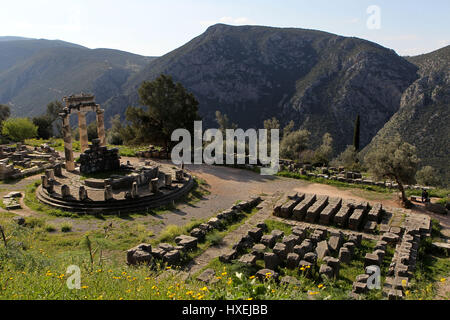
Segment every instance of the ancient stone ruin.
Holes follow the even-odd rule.
[[[50,168],[54,168],[61,165],[61,159],[58,152],[57,152],[46,144],[41,145],[40,147],[30,148],[18,142],[16,145],[0,145],[0,180],[13,179],[20,179],[26,176],[36,174]]]
[[[296,173],[310,177],[313,177],[326,179],[349,183],[373,186],[377,186],[385,188],[394,189],[398,187],[397,183],[393,181],[376,181],[368,178],[364,178],[361,172],[346,171],[344,167],[314,167],[309,164],[305,164],[297,163],[291,160],[280,160],[280,168],[289,172]],[[404,189],[413,189],[417,190],[426,189],[432,189],[431,187],[416,185],[404,185]]]
[[[89,174],[99,172],[112,171],[120,169],[120,163],[119,150],[115,148],[113,149],[109,149],[105,146],[100,146],[100,139],[94,139],[88,149],[84,153],[80,154],[80,173],[85,174]]]
[[[74,159],[72,147],[72,142],[70,122],[70,115],[77,112],[79,128],[81,152],[84,153],[88,148],[88,142],[86,118],[86,113],[90,111],[96,111],[97,129],[99,140],[99,146],[104,147],[106,143],[104,123],[104,110],[99,107],[101,106],[95,103],[95,97],[92,95],[83,93],[78,95],[73,95],[62,98],[66,105],[63,111],[60,115],[63,121],[63,130],[66,166],[66,170],[71,171],[75,169]]]
[[[215,217],[210,218],[207,222],[199,225],[195,228],[191,230],[189,235],[185,234],[175,238],[175,245],[167,243],[159,243],[155,248],[148,244],[141,244],[127,251],[127,264],[132,265],[145,264],[154,265],[156,261],[160,261],[170,266],[179,266],[185,253],[196,250],[199,243],[205,241],[206,235],[214,230],[222,230],[223,226],[225,222],[236,221],[239,213],[241,213],[245,210],[250,210],[258,205],[262,201],[260,197],[255,197],[232,206],[230,209],[218,213]]]

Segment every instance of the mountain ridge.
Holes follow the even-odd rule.
[[[207,126],[213,126],[216,109],[225,113],[242,128],[261,127],[264,120],[277,115],[284,124],[290,120],[311,131],[313,145],[320,143],[321,136],[328,131],[335,137],[337,153],[352,141],[353,122],[359,112],[362,117],[362,123],[367,123],[366,130],[362,130],[361,145],[366,145],[384,124],[398,109],[402,92],[417,78],[417,67],[399,56],[392,50],[363,39],[345,37],[321,31],[292,28],[278,28],[255,26],[230,26],[218,23],[179,48],[155,60],[130,78],[124,86],[124,91],[108,101],[113,110],[118,111],[117,103],[137,105],[139,101],[136,90],[142,81],[154,79],[162,73],[168,74],[181,83],[197,97],[200,103],[200,112]],[[366,88],[357,82],[368,82]],[[326,96],[322,96],[322,92],[329,92]],[[242,116],[252,114],[251,118]]]

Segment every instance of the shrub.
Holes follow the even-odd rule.
[[[72,225],[68,223],[64,223],[61,227],[61,231],[64,232],[68,232],[72,231]]]
[[[19,141],[21,142],[27,139],[36,137],[38,129],[38,127],[32,123],[31,119],[25,118],[12,118],[3,122],[2,134],[8,137],[14,141]]]
[[[40,228],[44,227],[45,223],[44,219],[35,217],[27,217],[25,220],[25,226],[31,228],[42,227]]]
[[[45,226],[45,230],[48,232],[55,232],[57,230],[55,226],[49,224]]]

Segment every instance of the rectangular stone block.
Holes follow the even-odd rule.
[[[302,201],[294,207],[293,212],[293,217],[295,220],[302,221],[305,219],[306,213],[308,209],[316,200],[316,195],[312,194],[308,195],[305,195],[305,197],[303,201]]]
[[[319,223],[323,224],[324,225],[329,225],[333,220],[335,214],[337,213],[340,208],[342,203],[342,199],[338,199],[334,198],[333,199],[329,199],[329,203],[328,204],[323,210],[320,214]]]
[[[359,229],[364,218],[365,211],[363,210],[365,209],[355,209],[352,215],[350,216],[349,221],[349,228],[352,230],[357,230]]]
[[[380,222],[381,218],[382,210],[382,206],[380,203],[376,203],[369,212],[368,215],[368,220],[371,221]]]
[[[347,225],[348,221],[348,219],[352,211],[352,207],[349,206],[347,202],[344,202],[339,210],[334,217],[333,221],[337,226],[344,227]]]
[[[314,204],[308,208],[305,219],[308,222],[313,223],[318,220],[321,211],[327,206],[328,202],[328,197],[326,196],[320,196]]]

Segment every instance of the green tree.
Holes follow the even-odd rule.
[[[226,130],[227,129],[237,129],[238,126],[234,123],[231,122],[226,114],[222,114],[220,111],[216,111],[215,115],[216,117],[216,121],[219,127],[218,129],[221,131],[225,138]]]
[[[360,116],[358,113],[355,123],[353,139],[353,146],[357,153],[360,149]]]
[[[110,119],[111,127],[107,132],[107,137],[106,135],[107,142],[108,144],[117,145],[122,145],[123,143],[123,139],[121,133],[123,129],[119,114],[116,114],[115,116]]]
[[[51,119],[52,123],[52,135],[58,136],[58,137],[62,136],[62,120],[59,115],[63,110],[64,106],[60,101],[56,100],[51,102],[47,105],[47,108],[46,115]]]
[[[439,175],[437,171],[431,166],[423,166],[416,174],[416,180],[419,184],[427,186],[439,186],[441,182],[439,178]]]
[[[26,139],[32,138],[36,137],[38,128],[30,119],[26,118],[11,118],[3,122],[2,134],[8,137],[12,140],[18,142],[22,142]]]
[[[297,130],[284,135],[280,143],[280,156],[285,159],[297,160],[300,158],[300,154],[307,148],[309,143],[310,133],[308,130]]]
[[[411,184],[415,182],[415,177],[419,161],[416,154],[416,148],[410,144],[403,141],[402,140],[399,134],[388,140],[380,141],[379,147],[367,154],[365,158],[365,165],[369,168],[369,172],[377,179],[391,179],[397,183],[402,196],[402,201],[405,206],[409,205],[409,202],[406,197],[403,185],[406,184]]]
[[[322,144],[315,152],[314,162],[317,164],[326,165],[329,163],[333,154],[333,139],[330,133],[325,133],[322,139]]]
[[[4,121],[9,118],[11,112],[10,111],[10,107],[7,105],[0,104],[0,123]]]
[[[126,111],[126,118],[131,124],[127,126],[124,131],[124,138],[127,143],[135,144],[142,143],[150,143],[163,146],[170,150],[174,144],[171,140],[171,136],[173,131],[180,128],[186,129],[193,134],[194,125],[194,121],[201,119],[198,113],[198,102],[193,95],[186,90],[180,83],[174,83],[170,76],[161,75],[155,81],[144,81],[139,90],[140,102],[147,108],[132,107],[128,107]]]
[[[53,125],[53,120],[47,115],[43,115],[38,117],[34,117],[32,120],[33,124],[38,127],[37,134],[38,138],[45,139],[49,139],[53,134],[53,128],[52,123]]]
[[[268,130],[275,129],[280,129],[280,124],[277,118],[273,117],[273,118],[265,120],[264,121],[264,128]]]
[[[97,139],[98,137],[97,125],[96,121],[92,121],[87,127],[87,129],[88,141],[92,141],[93,139]]]
[[[360,166],[359,167],[358,153],[353,145],[348,145],[347,147],[333,162],[335,165],[342,166],[349,170],[358,170]]]
[[[291,120],[283,129],[283,133],[282,131],[283,137],[286,137],[293,132],[294,132],[294,128],[295,124],[293,120]]]
[[[0,104],[0,131],[1,133],[3,123],[5,120],[9,118],[10,114],[10,107],[7,105]],[[3,140],[3,136],[2,139],[0,140]],[[4,142],[2,141],[1,141],[2,143]]]

